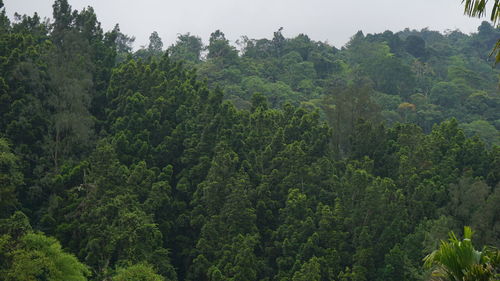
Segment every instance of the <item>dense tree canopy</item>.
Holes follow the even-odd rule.
[[[500,101],[497,68],[493,68],[488,54],[500,31],[486,21],[470,36],[457,31],[442,33],[425,29],[364,35],[360,30],[341,50],[303,34],[286,39],[279,28],[270,40],[243,37],[236,48],[219,29],[212,33],[206,47],[199,37],[186,33],[165,49],[157,31],[151,34],[149,45],[133,51],[133,38],[120,32],[118,24],[109,33],[103,30],[92,7],[74,11],[67,0],[55,0],[52,21],[44,21],[36,14],[19,16],[11,22],[0,4],[0,280],[205,280],[292,281],[311,280],[381,281],[422,280],[430,271],[422,267],[422,259],[452,230],[459,234],[465,224],[476,230],[475,243],[500,247]],[[445,264],[434,254],[428,263],[439,266]]]

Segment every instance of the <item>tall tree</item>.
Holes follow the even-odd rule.
[[[0,137],[0,219],[10,216],[18,205],[17,190],[23,183],[23,175],[20,171],[19,162],[19,158],[15,154],[11,152],[11,148],[6,139]]]
[[[184,34],[180,34],[178,35],[176,43],[169,47],[168,51],[170,56],[174,60],[180,60],[192,62],[196,63],[200,62],[200,58],[202,49],[203,49],[203,45],[200,37],[194,36],[189,33]]]

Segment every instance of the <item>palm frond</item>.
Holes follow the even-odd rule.
[[[464,3],[465,9],[464,8],[464,13],[469,16],[476,17],[482,17],[486,14],[487,10],[486,10],[488,2],[488,0],[463,0],[462,3]],[[498,26],[498,21],[500,18],[500,0],[495,0],[491,11],[490,20],[493,22],[494,26]]]
[[[464,239],[459,240],[452,231],[449,235],[449,241],[441,241],[439,249],[434,251],[423,259],[425,268],[434,268],[433,275],[435,279],[451,281],[464,281],[471,280],[486,281],[491,280],[494,274],[494,270],[490,261],[497,258],[498,252],[487,251],[483,252],[477,250],[473,247],[472,240],[473,231],[468,227],[464,227]]]

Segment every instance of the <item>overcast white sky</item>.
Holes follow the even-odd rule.
[[[234,42],[243,35],[253,38],[272,38],[273,32],[282,26],[285,37],[292,37],[305,32],[312,40],[325,41],[338,47],[343,46],[359,29],[366,33],[378,33],[386,30],[399,31],[407,27],[414,29],[428,28],[440,31],[458,29],[466,33],[475,32],[481,21],[464,16],[461,0],[303,0],[146,0],[136,1],[114,0],[69,0],[72,8],[80,10],[88,5],[93,7],[105,32],[111,29],[118,22],[123,33],[136,37],[135,48],[146,45],[151,31],[157,31],[162,38],[165,47],[175,42],[177,35],[188,32],[201,37],[206,45],[210,33],[218,29],[224,32],[227,38]],[[51,17],[53,0],[4,0],[7,13],[12,18],[14,12],[31,15],[36,11],[43,17]]]

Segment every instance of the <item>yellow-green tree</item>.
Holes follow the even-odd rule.
[[[125,268],[121,268],[117,270],[117,274],[111,279],[114,281],[160,281],[165,280],[163,277],[155,273],[155,271],[150,265],[146,264],[136,264]]]
[[[67,280],[83,281],[87,280],[86,276],[90,275],[89,269],[83,264],[78,261],[76,257],[63,251],[60,244],[55,238],[49,237],[39,233],[28,233],[20,238],[19,241],[13,241],[9,235],[0,236],[0,250],[7,250],[7,263],[5,268],[0,268],[0,274],[7,280],[13,281],[46,280],[60,281]]]

